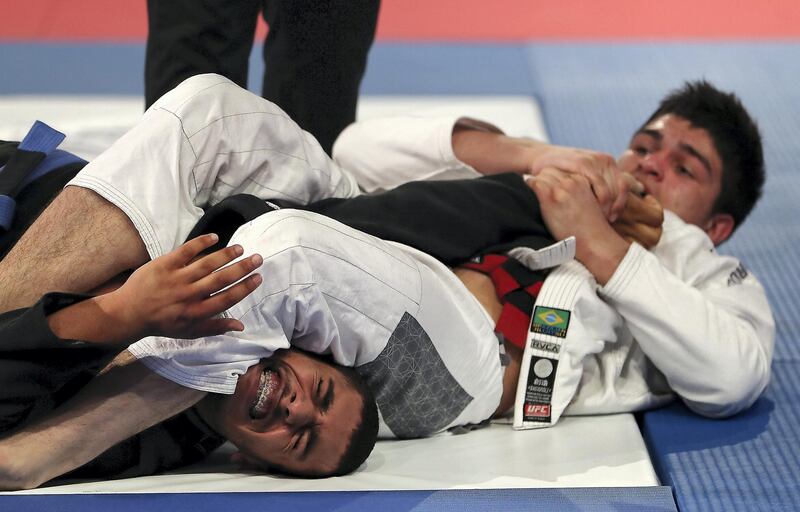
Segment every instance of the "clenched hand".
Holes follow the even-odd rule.
[[[630,242],[636,242],[648,249],[654,247],[660,240],[662,233],[662,226],[664,218],[663,208],[659,202],[651,195],[640,196],[639,194],[630,193],[624,210],[612,226],[618,234]]]

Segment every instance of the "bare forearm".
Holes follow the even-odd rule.
[[[531,163],[536,160],[538,153],[545,144],[531,139],[516,138],[497,133],[477,130],[456,126],[452,138],[454,154],[460,161],[471,166],[481,173],[487,175],[508,172],[523,174],[530,171]]]
[[[103,295],[87,299],[81,302],[60,310],[48,316],[47,321],[51,330],[58,338],[68,340],[79,340],[91,343],[124,347],[137,340],[137,328],[121,317],[117,309],[109,303],[110,295]]]
[[[129,360],[98,377],[77,395],[57,409],[48,417],[0,442],[0,488],[32,488],[76,468],[95,458],[112,446],[193,405],[203,397],[205,393],[180,386],[157,375],[132,359],[129,353],[123,351],[123,356]]]
[[[256,274],[245,277],[262,263],[261,257],[257,254],[231,264],[243,252],[240,246],[228,247],[197,259],[200,252],[218,241],[217,235],[204,235],[190,241],[164,256],[150,262],[134,272],[121,288],[62,309],[48,316],[48,324],[53,333],[60,338],[123,347],[146,336],[157,335],[190,339],[219,334],[232,330],[241,330],[243,326],[240,321],[217,316],[238,302],[258,286],[261,278]]]

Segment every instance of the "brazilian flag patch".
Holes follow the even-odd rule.
[[[534,312],[530,330],[535,333],[565,338],[567,333],[570,317],[570,311],[555,308],[536,306]]]

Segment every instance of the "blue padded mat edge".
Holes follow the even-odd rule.
[[[662,484],[676,488],[676,501],[681,511],[711,511],[760,510],[781,511],[798,510],[800,495],[800,363],[780,361],[773,364],[773,379],[767,391],[750,410],[727,420],[715,420],[698,417],[679,404],[644,414],[642,423],[644,435]]]
[[[642,488],[509,489],[477,490],[405,491],[351,491],[329,492],[139,494],[51,495],[0,496],[0,508],[17,512],[104,511],[126,512],[130,511],[211,512],[234,509],[241,510],[287,510],[355,512],[375,511],[386,512],[461,512],[502,510],[507,512],[547,510],[561,512],[628,511],[664,512],[677,510],[668,487],[648,487]]]

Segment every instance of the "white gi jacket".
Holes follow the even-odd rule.
[[[190,340],[150,337],[131,345],[128,350],[154,372],[181,385],[210,392],[232,394],[241,375],[260,360],[290,346],[329,356],[338,364],[355,367],[374,392],[380,410],[380,436],[419,437],[458,425],[483,422],[498,408],[502,392],[500,348],[491,318],[451,271],[433,257],[401,244],[383,241],[315,213],[286,209],[265,214],[237,229],[230,242],[241,245],[245,255],[261,253],[263,281],[257,289],[225,313],[244,322],[246,331]],[[133,223],[153,259],[173,249],[183,242],[206,208],[239,191],[265,198],[307,203],[330,197],[351,197],[360,193],[352,177],[330,160],[313,137],[303,131],[276,106],[215,74],[192,76],[153,105],[137,126],[81,171],[69,185],[89,188],[119,207]]]
[[[730,416],[750,406],[764,390],[769,380],[774,340],[774,321],[761,283],[735,258],[718,254],[709,238],[698,227],[686,224],[673,213],[666,210],[662,239],[650,253],[634,242],[607,285],[599,288],[590,273],[575,260],[560,266],[548,276],[536,302],[537,308],[555,308],[569,314],[563,338],[546,334],[532,334],[528,341],[538,339],[547,350],[534,350],[528,343],[517,398],[515,426],[546,426],[555,422],[562,413],[578,415],[635,411],[665,404],[677,394],[694,412],[713,417]],[[480,129],[497,130],[490,125],[467,119],[414,117],[409,116],[356,123],[345,130],[334,146],[334,159],[352,174],[366,192],[390,188],[414,179],[453,179],[479,176],[475,170],[457,160],[452,149],[452,130],[457,122]],[[543,423],[521,421],[527,360],[532,356],[555,358],[558,362],[554,383],[550,381],[552,409]]]

